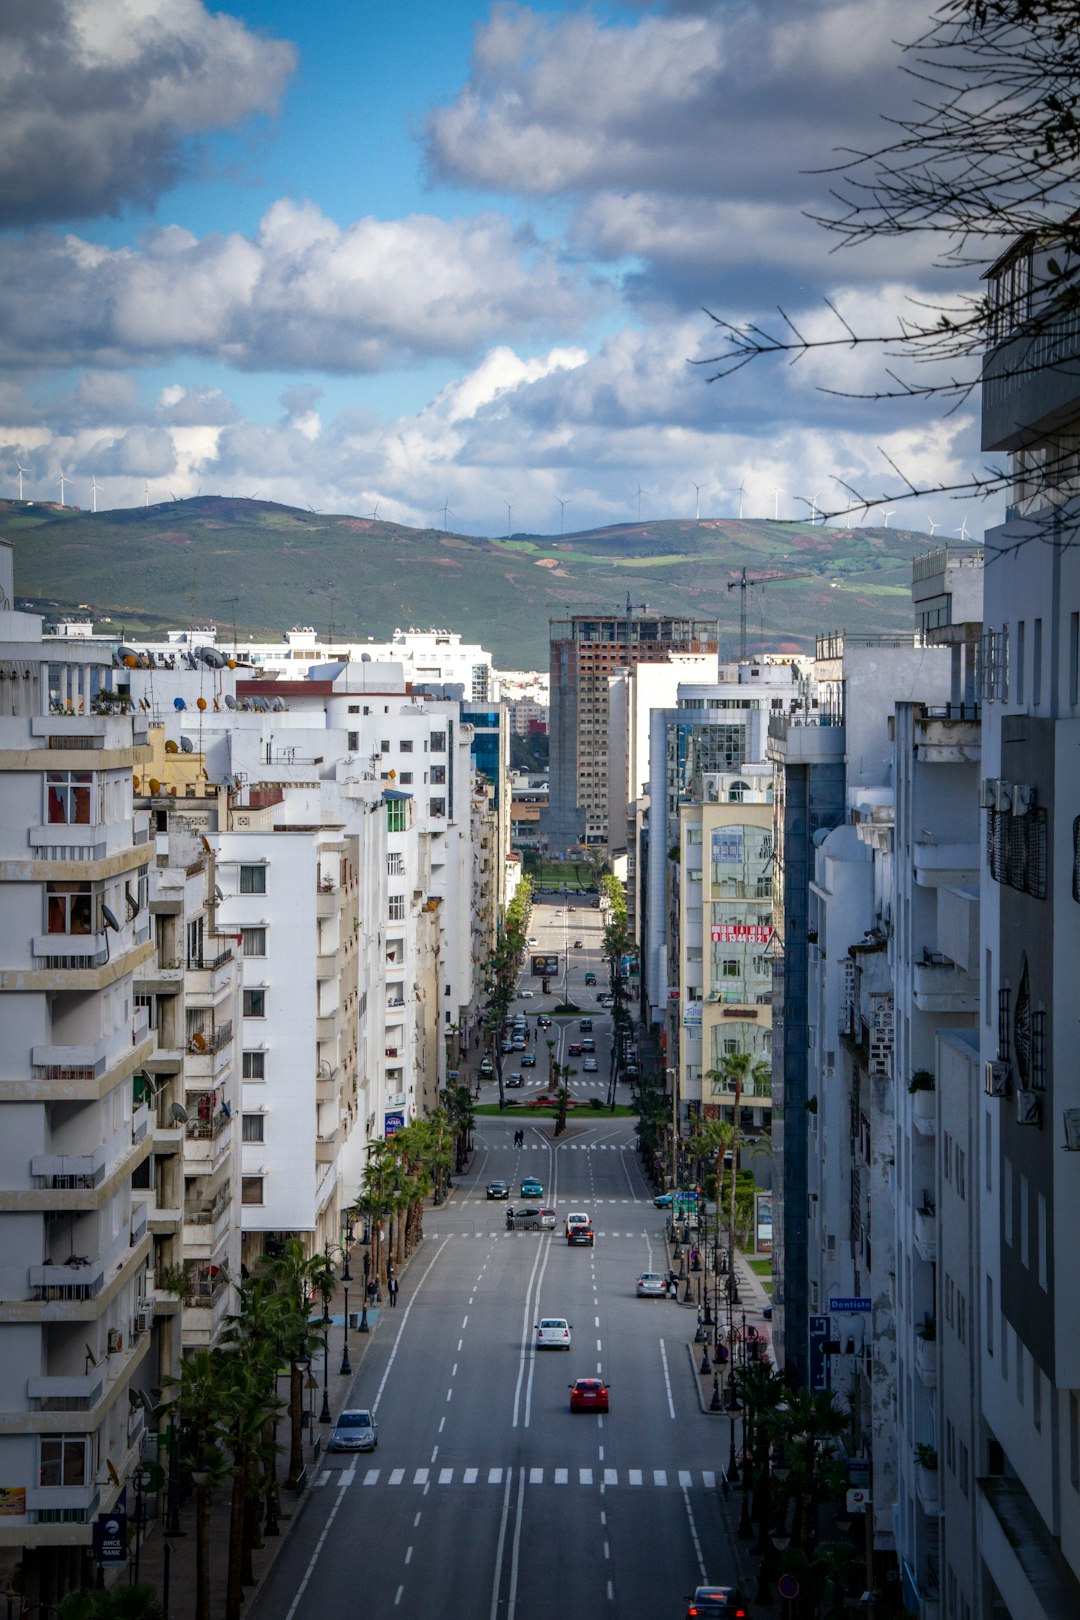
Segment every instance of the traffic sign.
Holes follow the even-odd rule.
[[[778,1579],[777,1586],[779,1594],[787,1600],[793,1600],[799,1595],[800,1587],[796,1577],[785,1572]]]

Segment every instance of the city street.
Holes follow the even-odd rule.
[[[362,1457],[329,1457],[255,1605],[258,1620],[290,1620],[294,1616],[417,1613],[560,1620],[568,1613],[650,1617],[678,1613],[680,1599],[699,1579],[722,1579],[730,1568],[717,1491],[727,1427],[703,1417],[686,1360],[687,1311],[666,1301],[634,1297],[637,1273],[665,1267],[664,1215],[654,1208],[637,1166],[631,1121],[576,1122],[556,1145],[549,1121],[526,1126],[526,1149],[512,1149],[513,1122],[483,1120],[474,1165],[450,1204],[428,1216],[427,1242],[410,1269],[408,1299],[369,1347],[351,1399],[376,1409],[379,1449]],[[487,1202],[483,1184],[495,1175],[516,1186],[522,1174],[539,1176],[561,1221],[554,1232],[506,1232],[503,1205]],[[567,1385],[575,1377],[597,1374],[611,1383],[611,1416],[569,1414]],[[574,1333],[570,1353],[533,1350],[534,1328],[542,1313],[567,1317]],[[560,1223],[569,1208],[591,1213],[597,1233],[594,1249],[567,1247]]]

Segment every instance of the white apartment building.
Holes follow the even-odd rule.
[[[43,643],[39,619],[13,610],[12,548],[0,541],[0,903],[5,921],[0,973],[2,1019],[0,1169],[0,1445],[6,1498],[0,1549],[9,1557],[21,1551],[25,1602],[52,1602],[72,1585],[88,1583],[91,1520],[112,1506],[138,1457],[145,1430],[145,1412],[127,1396],[139,1383],[155,1383],[177,1349],[152,1332],[153,1194],[138,1189],[139,1175],[154,1151],[154,1113],[143,1076],[154,1047],[146,1010],[136,1006],[136,981],[155,953],[148,881],[154,852],[146,817],[132,806],[132,778],[148,755],[144,723],[114,695],[114,670],[99,648],[75,638],[61,646]]]
[[[396,629],[387,643],[370,638],[360,642],[320,637],[312,627],[296,627],[284,634],[280,643],[253,642],[249,638],[235,644],[240,661],[253,665],[262,676],[283,676],[292,680],[324,665],[367,662],[401,665],[407,680],[416,684],[460,684],[467,700],[480,702],[498,699],[491,655],[477,644],[463,643],[460,633],[437,629]],[[231,654],[230,639],[219,627],[210,633],[209,643]]]

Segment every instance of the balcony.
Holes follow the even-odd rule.
[[[919,1010],[928,1013],[964,1013],[977,1014],[979,1007],[979,982],[940,953],[926,952],[922,961],[913,963],[913,983],[914,1001]]]
[[[83,1191],[96,1189],[104,1181],[106,1173],[106,1152],[103,1145],[91,1155],[39,1155],[32,1158],[30,1168],[35,1188],[41,1190],[68,1191]]]
[[[100,1510],[100,1487],[93,1483],[87,1485],[55,1487],[28,1487],[26,1494],[27,1515],[31,1523],[39,1525],[90,1524]]]
[[[932,1086],[915,1090],[912,1095],[912,1123],[919,1134],[930,1137],[936,1135],[937,1123],[936,1091]]]
[[[130,1225],[130,1246],[135,1248],[147,1231],[149,1212],[149,1200],[145,1197],[134,1200]]]
[[[105,1259],[100,1257],[93,1260],[80,1260],[71,1264],[34,1266],[29,1269],[29,1284],[34,1301],[88,1301],[96,1298],[104,1285],[105,1271]]]
[[[49,862],[72,861],[87,862],[105,859],[111,853],[108,841],[108,829],[105,825],[51,823],[32,826],[28,829],[30,846],[36,860]]]
[[[184,1229],[183,1233],[185,1254],[191,1259],[209,1261],[218,1248],[230,1225],[232,1204],[227,1192],[217,1197],[209,1207],[186,1208],[183,1215]]]
[[[921,1208],[915,1211],[914,1220],[914,1241],[916,1249],[922,1259],[930,1264],[936,1262],[938,1249],[938,1239],[936,1219],[936,1212],[933,1206],[924,1204]]]
[[[108,1371],[107,1365],[101,1363],[85,1376],[46,1376],[32,1377],[27,1380],[27,1395],[30,1412],[84,1412],[92,1410],[102,1396]]]
[[[151,1113],[148,1101],[136,1108],[133,1114],[132,1123],[132,1143],[137,1146],[145,1137],[149,1128]]]
[[[110,961],[110,953],[107,935],[69,935],[58,933],[34,937],[32,947],[35,971],[83,971],[101,968]]]
[[[186,1137],[185,1166],[195,1169],[204,1168],[218,1161],[230,1149],[233,1115],[227,1105],[222,1105],[208,1118],[190,1119],[185,1127]]]
[[[316,917],[320,919],[330,918],[335,916],[340,907],[341,901],[340,892],[333,886],[328,887],[320,885],[316,893]]]
[[[928,1338],[924,1335],[917,1335],[915,1345],[915,1363],[916,1371],[924,1387],[928,1389],[936,1389],[938,1378],[938,1359],[936,1338]]]

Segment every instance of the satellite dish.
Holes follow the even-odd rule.
[[[185,735],[180,738],[180,746],[182,751],[189,754],[194,751],[192,740]]]
[[[156,796],[159,794],[161,785],[159,779],[151,778],[149,782],[149,788],[152,796]]]
[[[171,739],[167,739],[165,743],[165,749],[167,753],[174,754],[178,752],[178,748],[176,742]]]
[[[224,701],[227,708],[231,710],[237,710],[237,701],[233,695],[227,693],[224,697]]]
[[[119,932],[120,926],[115,915],[107,905],[102,904],[102,915],[106,927],[115,931]]]
[[[230,773],[224,776],[222,783],[223,786],[230,791],[235,791],[238,784],[235,776]]]
[[[189,1116],[186,1109],[178,1102],[173,1102],[170,1109],[170,1116],[173,1122],[180,1125],[187,1124]]]
[[[106,1465],[109,1478],[114,1487],[119,1487],[121,1483],[120,1477],[114,1463],[111,1459],[106,1459]]]
[[[372,661],[370,653],[364,652],[361,656],[361,662],[370,662]]]
[[[178,696],[174,698],[174,709],[178,712],[185,710],[185,700]]]
[[[275,712],[283,712],[286,706],[283,700],[280,697],[273,699],[272,708]]]

